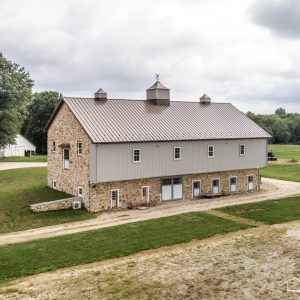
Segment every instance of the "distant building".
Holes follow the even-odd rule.
[[[59,190],[81,197],[84,205],[89,211],[98,211],[144,205],[155,205],[165,201],[181,199],[194,199],[229,194],[250,192],[259,189],[260,181],[259,168],[267,166],[267,145],[270,135],[231,104],[212,102],[208,95],[203,95],[198,102],[178,101],[170,101],[170,90],[158,81],[146,91],[146,100],[108,99],[106,92],[100,89],[93,98],[85,98],[63,97],[45,128],[48,134],[48,185]]]
[[[1,157],[18,156],[30,156],[36,152],[36,146],[34,145],[28,140],[23,136],[20,134],[18,134],[15,139],[15,144],[10,144],[0,149],[0,159]]]

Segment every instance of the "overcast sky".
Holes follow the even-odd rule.
[[[154,73],[160,73],[161,82],[171,89],[171,99],[197,101],[202,94],[207,93],[215,102],[231,102],[244,112],[251,111],[258,113],[273,113],[275,109],[282,106],[289,112],[300,112],[300,0],[294,0],[125,0],[50,0],[0,0],[0,51],[9,59],[25,67],[35,82],[35,91],[53,90],[61,92],[64,96],[91,96],[100,87],[107,91],[109,98],[145,98],[145,90],[155,82]]]

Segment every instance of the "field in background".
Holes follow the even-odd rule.
[[[268,152],[272,151],[275,157],[277,157],[279,161],[269,161],[268,167],[261,169],[261,175],[264,177],[279,179],[284,180],[300,182],[300,162],[291,162],[291,160],[300,160],[300,145],[268,145]]]
[[[16,156],[6,157],[0,158],[0,162],[47,162],[47,155],[35,155],[37,156],[25,157]]]
[[[25,168],[23,169],[16,169],[0,171],[0,225],[0,233],[17,231],[45,226],[89,219],[96,217],[95,215],[82,210],[63,210],[52,212],[34,213],[29,210],[29,205],[35,203],[59,199],[69,197],[69,195],[47,187],[46,178],[47,168]]]

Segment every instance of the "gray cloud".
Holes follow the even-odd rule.
[[[277,35],[284,37],[295,38],[300,38],[300,1],[296,0],[257,0],[250,9],[250,13],[254,22],[257,24],[268,28]]]

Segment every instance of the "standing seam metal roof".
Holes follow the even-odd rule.
[[[84,98],[64,97],[63,100],[68,106],[74,114],[94,143],[144,142],[151,141],[199,140],[228,139],[270,138],[270,135],[236,108],[229,103],[221,103],[201,104],[198,102],[193,102],[171,101],[169,106],[159,105],[154,105],[151,101],[141,100],[111,99],[104,101],[98,101],[93,98]],[[51,120],[47,127],[51,124]]]

